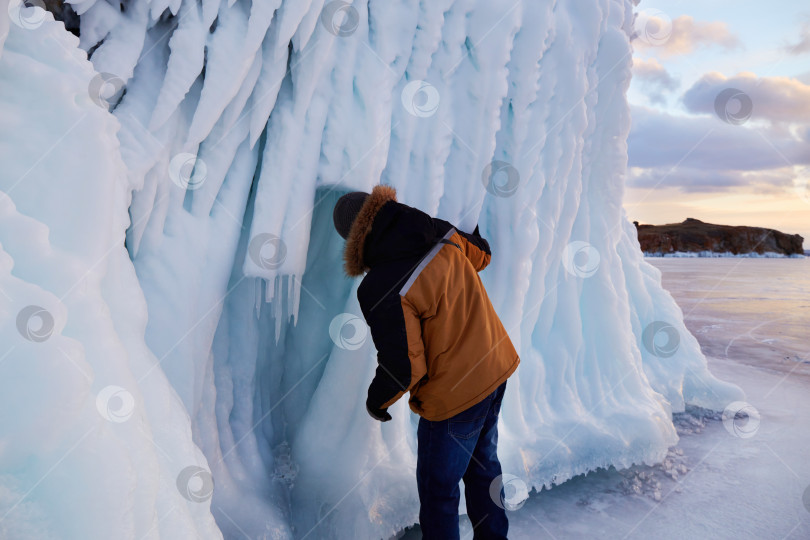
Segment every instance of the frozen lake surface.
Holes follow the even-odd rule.
[[[684,313],[686,326],[698,339],[705,354],[780,372],[791,372],[806,376],[810,375],[810,258],[798,259],[760,259],[740,258],[718,259],[678,259],[649,258],[645,259],[663,272],[663,286],[672,293]]]
[[[641,466],[621,471],[611,469],[580,476],[550,490],[532,494],[521,508],[509,513],[511,539],[637,538],[676,539],[810,539],[810,462],[807,458],[810,434],[810,259],[651,259],[646,260],[663,271],[663,283],[683,309],[688,329],[697,336],[712,371],[722,379],[738,384],[745,391],[752,415],[735,423],[722,420],[721,415],[693,409],[674,418],[681,439],[664,464],[653,467]],[[473,538],[469,521],[462,515],[462,538]],[[412,530],[404,538],[419,538],[418,531]]]

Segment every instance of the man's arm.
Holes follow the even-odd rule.
[[[491,258],[491,252],[488,242],[480,236],[478,225],[471,235],[461,231],[449,222],[437,218],[433,218],[434,226],[438,235],[441,237],[451,228],[455,228],[461,240],[461,247],[465,254],[472,264],[478,273],[489,265]]]
[[[377,420],[386,421],[392,419],[386,410],[407,392],[411,390],[426,373],[423,344],[421,334],[421,321],[414,308],[395,291],[386,292],[382,298],[367,290],[361,285],[357,293],[363,314],[370,328],[373,341],[378,352],[377,356],[378,364],[375,375],[368,389],[366,404],[369,414]]]

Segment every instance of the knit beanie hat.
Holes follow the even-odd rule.
[[[333,212],[333,220],[335,228],[342,238],[346,239],[354,221],[369,194],[365,192],[357,191],[346,194],[339,198],[335,205]]]

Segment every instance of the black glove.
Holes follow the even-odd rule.
[[[366,403],[366,407],[369,414],[372,418],[381,422],[385,422],[392,419],[391,415],[387,411],[387,409],[375,409],[370,407],[368,403]]]

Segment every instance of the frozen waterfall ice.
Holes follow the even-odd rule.
[[[417,521],[414,417],[403,400],[392,408],[393,421],[382,425],[368,419],[363,402],[376,362],[354,294],[357,283],[342,274],[341,241],[331,225],[331,206],[341,193],[384,183],[395,186],[400,200],[472,231],[476,223],[493,248],[493,262],[481,277],[523,360],[503,404],[500,451],[504,471],[536,490],[601,467],[656,462],[677,439],[670,417],[687,403],[720,410],[743,395],[739,389],[714,378],[657,270],[645,263],[622,204],[629,112],[625,96],[630,77],[634,3],[629,0],[376,0],[348,2],[333,0],[73,0],[82,35],[78,40],[48,13],[15,0],[0,0],[0,480],[0,534],[13,538],[333,538],[386,538]]]

